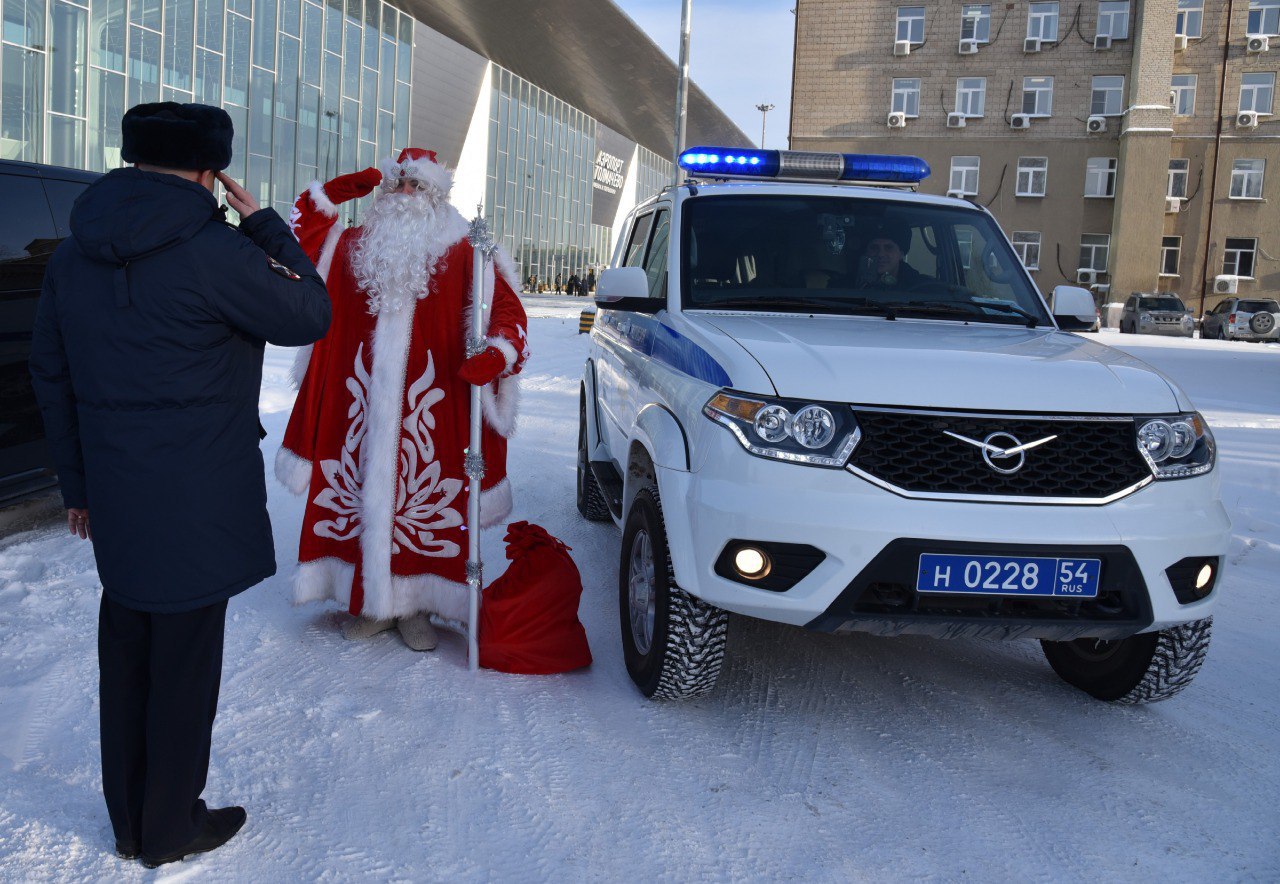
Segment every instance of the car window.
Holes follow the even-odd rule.
[[[656,221],[653,227],[653,234],[644,265],[649,282],[649,296],[655,298],[662,297],[667,264],[669,233],[669,212],[661,209],[656,215]]]
[[[42,453],[29,444],[43,437],[42,423],[31,388],[27,365],[38,298],[48,257],[59,242],[39,178],[0,174],[0,261],[0,329],[4,330],[0,352],[0,453],[0,478],[44,466]]]
[[[53,179],[44,179],[44,186],[52,212],[58,236],[64,238],[70,235],[69,218],[73,204],[89,185],[89,182],[72,181]]]
[[[1280,312],[1280,303],[1274,300],[1243,300],[1239,302],[1238,309],[1242,312],[1258,313],[1259,312]]]
[[[1145,310],[1167,311],[1184,312],[1186,309],[1185,304],[1179,299],[1175,297],[1145,297],[1140,299],[1140,309]]]
[[[647,213],[637,218],[633,226],[624,261],[622,266],[633,267],[642,266],[643,257],[653,219],[653,213]]]
[[[709,195],[688,199],[682,208],[682,288],[688,308],[741,309],[813,313],[884,314],[1001,323],[1026,323],[1029,315],[1044,325],[1051,321],[1011,246],[990,217],[974,209],[839,196],[778,195]]]

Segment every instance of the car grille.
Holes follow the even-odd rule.
[[[1135,427],[1132,419],[1047,418],[1013,414],[1002,416],[910,411],[879,411],[854,408],[863,435],[849,466],[902,491],[919,495],[948,494],[980,497],[1073,498],[1084,501],[1110,498],[1151,477],[1150,470],[1135,447]],[[945,430],[981,442],[994,433],[1010,434],[1023,444],[1056,435],[1057,439],[1024,452],[1025,458],[1020,468],[1012,474],[1003,474],[987,464],[981,448],[946,435]],[[997,465],[1007,468],[1015,464],[1010,460],[996,460]],[[993,443],[1010,448],[1006,440]]]

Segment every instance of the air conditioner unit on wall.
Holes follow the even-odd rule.
[[[1034,53],[1042,51],[1042,38],[1026,38],[1024,41],[1024,45],[1023,49],[1024,53]]]
[[[960,40],[958,46],[958,51],[960,55],[973,54],[977,54],[979,50],[979,44],[977,40]]]
[[[1077,268],[1077,283],[1091,286],[1097,283],[1099,272],[1095,270],[1087,268]]]
[[[1246,49],[1248,53],[1264,53],[1269,51],[1270,46],[1269,44],[1270,40],[1269,36],[1263,35],[1256,35],[1247,37]]]
[[[1181,211],[1182,200],[1177,197],[1166,197],[1165,212],[1168,213],[1177,213]]]
[[[1105,116],[1099,115],[1091,115],[1086,122],[1086,131],[1091,134],[1098,134],[1107,132],[1107,120]]]
[[[1188,39],[1187,35],[1181,34],[1175,34],[1174,43],[1175,51],[1185,51],[1188,46]]]
[[[907,40],[899,40],[894,42],[893,54],[896,56],[906,56],[910,54],[912,46],[911,42]]]
[[[906,128],[906,116],[904,112],[892,112],[888,114],[887,122],[888,128]]]
[[[966,125],[966,114],[956,112],[948,114],[946,126],[950,128],[964,128]]]
[[[1099,51],[1112,49],[1113,40],[1112,36],[1108,35],[1096,35],[1093,42],[1093,48]]]
[[[1247,111],[1238,113],[1236,121],[1237,128],[1256,128],[1259,123],[1258,113],[1251,111]]]
[[[1027,114],[1013,114],[1010,120],[1011,129],[1030,129],[1032,116]]]
[[[1238,290],[1238,277],[1229,275],[1220,275],[1215,277],[1212,291],[1216,294],[1236,294]]]

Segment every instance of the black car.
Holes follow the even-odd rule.
[[[44,429],[32,389],[27,364],[31,347],[33,325],[47,261],[60,242],[69,235],[69,216],[74,201],[99,175],[79,170],[0,160],[0,290],[0,507],[56,485],[56,474],[44,438]]]

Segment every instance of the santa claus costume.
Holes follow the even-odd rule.
[[[457,629],[468,617],[465,450],[469,443],[470,383],[483,384],[483,475],[480,512],[484,527],[507,518],[513,500],[506,472],[507,441],[515,429],[519,390],[516,375],[528,357],[525,312],[514,291],[517,277],[510,259],[501,251],[485,271],[483,292],[472,291],[474,255],[465,218],[446,201],[453,179],[432,152],[406,148],[396,161],[313,185],[297,199],[290,220],[292,230],[325,279],[334,307],[328,336],[300,354],[294,373],[300,389],[276,463],[276,476],[292,492],[307,495],[294,588],[295,603],[334,599],[374,623],[429,613]],[[383,187],[360,227],[345,229],[337,222],[339,204],[368,194]],[[468,359],[466,343],[476,305],[488,315],[488,348]]]

